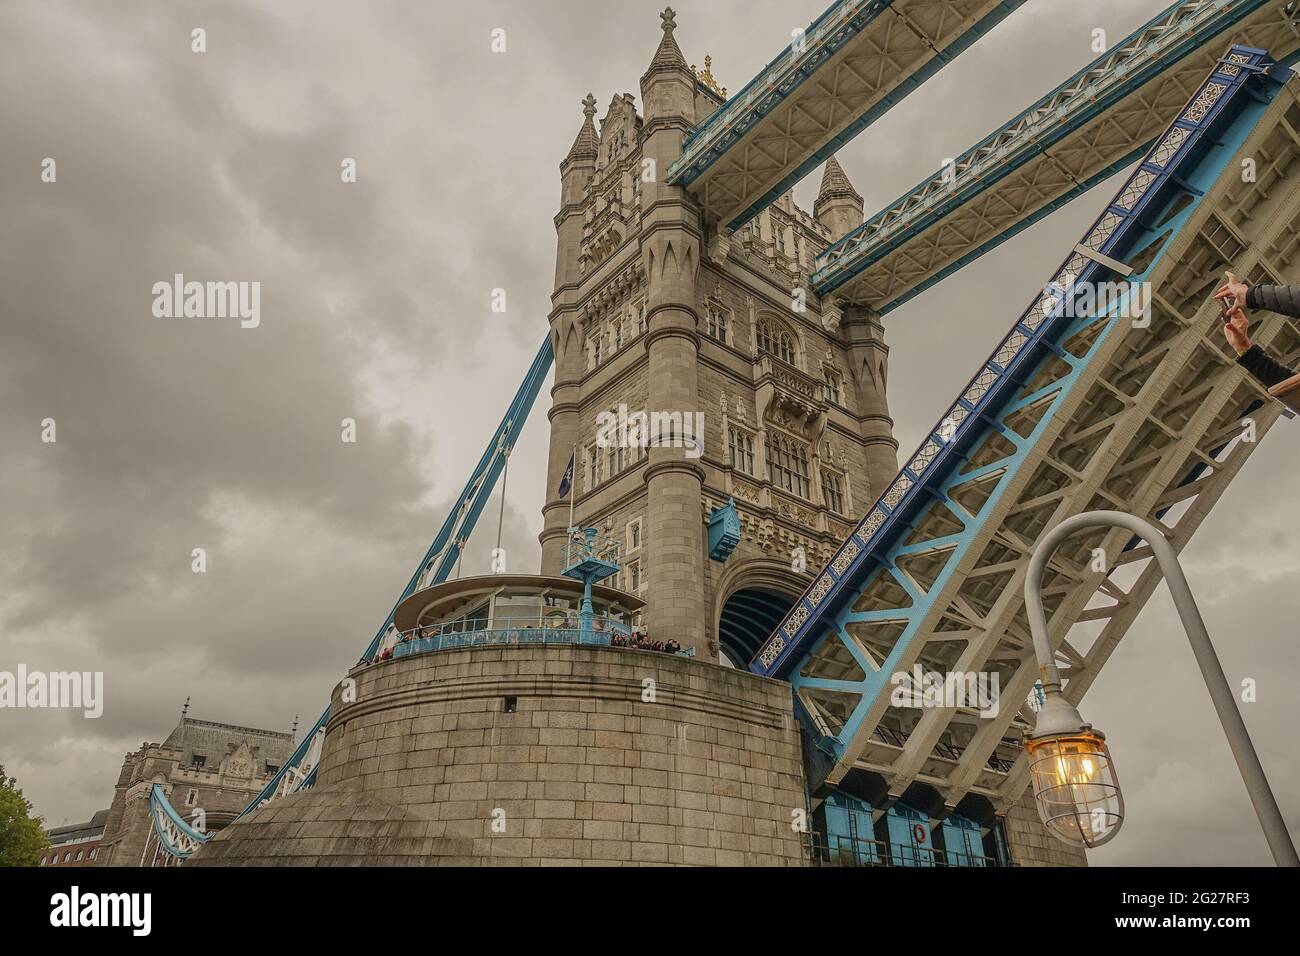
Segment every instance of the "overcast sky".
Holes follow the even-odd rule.
[[[0,710],[0,759],[52,825],[83,820],[109,803],[124,753],[168,735],[187,695],[195,717],[273,728],[314,721],[334,684],[385,617],[494,428],[543,337],[553,275],[559,163],[579,129],[582,97],[632,93],[658,42],[661,0],[416,2],[113,3],[4,0],[0,35],[0,669],[104,671],[106,706],[98,721],[57,710]],[[1158,593],[1085,700],[1084,715],[1109,734],[1129,809],[1123,834],[1091,859],[1096,864],[1263,864],[1270,860],[1169,601]],[[1300,823],[1300,775],[1294,757],[1300,580],[1294,476],[1300,469],[1300,424],[1281,423],[1186,551],[1187,568],[1231,681],[1257,678],[1260,698],[1243,710],[1288,820]],[[1032,0],[839,155],[871,213],[1090,61],[1093,28],[1116,41],[1165,6],[1165,0]],[[1114,190],[1113,180],[889,316],[892,407],[904,451],[913,448]],[[735,92],[825,6],[826,0],[677,0],[678,42],[693,63],[711,52],[718,80]],[[547,435],[545,393],[513,458],[503,534],[511,569],[535,570]],[[151,287],[173,277],[261,282],[261,326],[242,330],[237,319],[154,318]],[[495,500],[485,512],[465,570],[485,570],[497,529]],[[340,162],[355,158],[359,181],[341,184]],[[190,52],[193,28],[206,29],[207,53]],[[208,572],[191,572],[192,549],[206,549]],[[341,441],[341,419],[356,419],[357,442]],[[489,310],[495,288],[507,289],[507,312]],[[819,175],[795,190],[810,209]],[[506,30],[506,53],[490,51],[492,29]],[[44,418],[56,420],[57,443],[40,441]],[[40,181],[44,158],[56,159],[57,182]]]

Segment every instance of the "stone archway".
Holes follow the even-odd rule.
[[[729,567],[720,584],[715,616],[717,638],[722,662],[745,670],[764,641],[776,628],[802,592],[807,582],[785,564],[768,558],[751,558],[741,560]]]

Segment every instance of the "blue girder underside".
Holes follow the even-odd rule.
[[[797,57],[791,43],[735,95],[685,138],[681,154],[687,161],[678,160],[668,172],[668,183],[688,187],[741,139],[747,131],[807,80],[855,35],[867,27],[892,4],[892,0],[873,0],[869,2],[836,0],[805,30],[811,36],[823,23],[836,16],[844,16],[845,23],[822,43]],[[866,110],[822,148],[785,175],[778,183],[727,223],[728,229],[738,229],[899,103],[997,25],[1027,0],[1003,0],[997,7],[942,50],[937,50],[929,60]],[[688,157],[692,145],[726,118],[729,104],[743,100],[765,77],[796,60],[800,61],[768,96],[754,103],[728,135],[698,157]]]
[[[842,692],[861,696],[845,723],[825,744],[838,757],[862,728],[865,719],[930,608],[927,595],[939,595],[1015,473],[1021,467],[1103,341],[1120,320],[1120,308],[1100,316],[1045,315],[1037,302],[1017,323],[1010,338],[981,369],[949,413],[799,601],[750,666],[755,673],[789,678],[796,690]],[[1196,207],[1202,190],[1212,184],[1252,129],[1288,70],[1274,67],[1264,51],[1236,46],[1229,54],[1247,58],[1247,64],[1221,63],[1193,97],[1193,103],[1212,82],[1227,88],[1198,120],[1180,118],[1157,141],[1162,144],[1179,129],[1185,138],[1174,153],[1155,162],[1160,146],[1151,152],[1085,237],[1085,244],[1114,259],[1121,259],[1157,236],[1143,221],[1146,215],[1163,210],[1189,186],[1196,199],[1161,229],[1161,247],[1144,272],[1129,279],[1140,282],[1154,267]],[[828,635],[849,625],[888,620],[904,625],[887,658],[877,668],[851,640],[841,642],[867,676],[862,681],[850,681],[805,677],[798,673]],[[922,593],[903,573],[891,575],[912,599],[909,608],[854,613],[853,604],[882,569],[896,569],[898,561],[916,550],[953,549],[938,578]],[[995,472],[1006,472],[991,495],[969,519],[958,509],[949,509],[965,526],[946,539],[931,539],[910,548],[901,542],[934,500],[947,501],[953,487]],[[970,453],[995,429],[1014,449],[1008,456],[979,469],[958,473]],[[1050,356],[1062,360],[1070,370],[1038,393],[1016,399],[1016,394]],[[1072,255],[1057,277],[1071,269],[1074,278],[1062,286],[1106,280],[1111,270],[1093,260]],[[1024,438],[1003,423],[1013,411],[1043,401],[1051,402],[1033,431]],[[1082,329],[1099,322],[1103,325],[1086,354],[1078,358],[1059,347]],[[1150,178],[1136,198],[1126,193],[1138,177]],[[1012,353],[1006,346],[1021,337],[1025,341]],[[954,431],[950,423],[959,408],[961,419]],[[1234,77],[1228,74],[1234,65],[1245,65]],[[1182,118],[1196,114],[1185,107]]]
[[[989,188],[1073,132],[1093,120],[1165,70],[1255,12],[1269,0],[1227,0],[1223,10],[1143,66],[1104,97],[1100,97],[1024,149],[1000,162],[992,174],[979,179],[921,217],[867,254],[851,259],[847,264],[831,262],[816,269],[811,280],[814,292],[825,297]],[[1011,226],[900,297],[872,306],[884,315],[1090,189],[1146,153],[1151,144],[1147,142],[1030,217]],[[958,164],[980,150],[1102,63],[1109,54],[1104,54],[958,157]],[[837,250],[853,244],[871,231],[879,219],[888,216],[897,205],[932,181],[931,176],[817,256],[817,262],[826,262]],[[1162,20],[1178,3],[1147,22],[1116,46],[1122,47]]]

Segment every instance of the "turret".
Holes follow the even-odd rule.
[[[863,197],[855,190],[836,158],[832,155],[826,162],[819,194],[814,205],[814,213],[819,223],[829,231],[833,242],[842,238],[862,223],[864,211]]]
[[[555,379],[552,391],[551,425],[552,433],[547,480],[547,503],[543,508],[544,528],[540,536],[542,547],[542,568],[545,573],[558,573],[563,553],[569,507],[568,501],[560,497],[558,490],[580,436],[578,383],[583,372],[582,339],[577,301],[586,193],[595,170],[599,151],[599,139],[594,122],[596,99],[589,93],[583,101],[584,120],[570,150],[560,165],[562,189],[560,210],[556,216],[557,242],[555,281],[550,318],[550,331],[555,357]]]

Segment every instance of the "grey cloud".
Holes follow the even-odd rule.
[[[188,694],[196,715],[271,728],[311,720],[388,610],[449,507],[543,336],[552,280],[559,163],[579,128],[581,97],[633,93],[658,41],[658,2],[107,4],[65,1],[9,3],[0,46],[0,444],[0,665],[105,670],[109,706],[98,722],[49,711],[0,715],[0,757],[51,821],[83,819],[109,800],[123,752],[166,735]],[[1263,862],[1266,858],[1170,610],[1153,601],[1085,702],[1085,713],[1111,734],[1130,798],[1131,823],[1095,863]],[[1164,0],[1034,0],[839,155],[870,210],[885,204],[1090,59],[1090,29],[1106,25],[1113,41],[1164,6]],[[1292,424],[1270,438],[1192,545],[1187,561],[1232,678],[1260,674],[1260,701],[1246,712],[1289,818],[1296,819],[1300,783],[1285,761],[1298,659],[1293,644],[1299,566],[1279,529],[1298,525],[1287,479],[1300,458]],[[1109,195],[1107,184],[888,317],[892,404],[903,449],[912,448]],[[682,0],[676,37],[693,63],[712,53],[714,73],[734,92],[825,6],[824,0]],[[261,280],[263,323],[256,331],[218,320],[163,320],[150,315],[150,286],[181,271],[191,278]],[[513,458],[503,537],[511,568],[535,567],[546,448],[545,393]],[[461,573],[487,571],[499,513],[495,497],[485,510]],[[495,56],[487,48],[491,28],[507,29],[509,53]],[[207,28],[209,53],[189,53],[191,27]],[[42,157],[58,159],[58,185],[39,183]],[[339,183],[342,157],[358,159],[359,183]],[[209,573],[190,573],[191,548],[208,548]],[[39,443],[40,420],[57,418],[59,443]],[[358,420],[358,444],[339,441],[341,418]],[[505,287],[510,311],[489,313],[489,293]],[[816,181],[795,190],[810,207]]]

